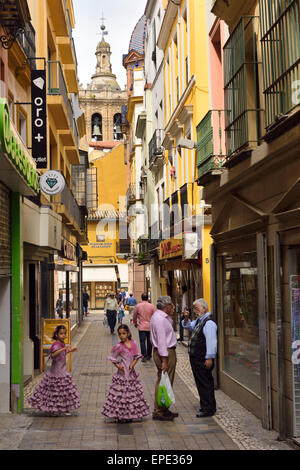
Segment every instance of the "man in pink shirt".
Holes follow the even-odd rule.
[[[166,421],[170,421],[179,416],[178,413],[171,412],[168,408],[158,406],[157,401],[157,394],[162,372],[163,371],[167,371],[172,387],[174,381],[177,358],[176,357],[176,348],[177,342],[175,333],[173,327],[174,304],[169,296],[162,296],[157,301],[157,309],[153,315],[150,322],[150,336],[153,347],[153,356],[157,369],[157,381],[155,387],[155,394],[154,409],[152,417],[154,419]]]
[[[143,292],[142,296],[142,302],[136,305],[135,310],[133,316],[133,323],[136,328],[138,326],[140,343],[141,353],[144,356],[141,362],[145,362],[151,359],[152,353],[152,345],[150,339],[150,321],[155,309],[153,304],[149,303],[147,294]]]

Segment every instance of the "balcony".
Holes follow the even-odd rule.
[[[260,0],[260,22],[263,65],[263,87],[265,98],[265,106],[266,110],[265,119],[265,125],[267,129],[282,118],[286,118],[286,115],[299,105],[299,100],[295,99],[297,92],[295,85],[300,76],[300,39],[299,18],[300,4],[299,0],[277,0],[271,9],[269,0]]]
[[[223,170],[223,166],[226,160],[225,133],[225,116],[224,111],[218,110],[210,110],[202,120],[197,127],[197,144],[196,157],[198,177],[197,181],[199,185],[204,185],[213,178],[220,175]]]
[[[126,239],[124,240],[120,239],[116,244],[116,253],[117,257],[122,258],[129,256],[131,252],[131,246],[130,239]]]
[[[128,205],[134,204],[135,203],[137,199],[136,188],[136,183],[130,183],[128,188],[127,191],[127,199]]]
[[[22,34],[18,36],[18,40],[28,59],[29,58],[35,58],[36,56],[36,50],[35,37],[36,35],[35,30],[30,22],[25,25],[25,26],[23,34]],[[30,61],[31,68],[36,68],[36,64],[34,60]]]
[[[261,138],[261,128],[262,110],[260,106],[259,87],[259,78],[261,75],[261,64],[258,60],[257,45],[258,17],[244,16],[240,21],[229,38],[224,47],[224,82],[225,122],[226,148],[228,154],[226,165],[231,165],[236,161],[240,161],[234,157],[243,150],[245,155],[259,145]]]
[[[79,138],[78,131],[73,109],[72,104],[68,97],[68,91],[61,65],[59,61],[48,61],[48,103],[49,109],[52,113],[55,119],[55,123],[59,132],[62,142],[66,148],[69,160],[73,165],[79,163],[79,151],[78,153]]]
[[[29,21],[24,27],[18,34],[17,39],[12,45],[9,50],[8,58],[8,62],[9,66],[12,70],[17,70],[16,78],[25,89],[31,85],[31,70],[36,68],[36,60],[28,60],[28,58],[32,59],[36,56],[35,35],[35,31],[33,27]]]
[[[1,0],[0,17],[0,24],[3,28],[3,32],[1,35],[0,40],[3,48],[10,49],[13,45],[16,39],[30,20],[30,14],[28,6],[27,0],[15,0],[5,1]]]
[[[57,43],[60,54],[61,60],[63,66],[67,84],[69,92],[74,93],[78,93],[78,82],[77,75],[78,77],[77,68],[77,57],[76,53],[74,40],[72,36],[72,28],[69,11],[70,10],[66,9],[66,17],[68,32],[67,36],[61,36],[57,37]]]
[[[78,238],[80,238],[80,243],[84,243],[87,239],[87,211],[85,207],[79,207],[79,206],[72,192],[69,187],[65,184],[64,190],[58,195],[53,197],[54,201],[53,201],[57,206],[57,211],[62,217],[63,221]]]
[[[68,30],[67,15],[67,0],[50,0],[48,3],[50,14],[53,20],[53,25],[57,36],[68,36],[69,32]]]
[[[149,143],[149,167],[150,169],[160,167],[162,164],[164,160],[164,149],[162,145],[165,136],[164,134],[164,130],[162,129],[156,129]]]

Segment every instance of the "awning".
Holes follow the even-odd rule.
[[[118,269],[120,277],[120,283],[122,287],[124,284],[124,287],[128,285],[128,267],[127,263],[125,264],[118,264]]]
[[[83,277],[82,282],[117,282],[117,278],[115,268],[110,266],[106,267],[103,267],[83,268]]]

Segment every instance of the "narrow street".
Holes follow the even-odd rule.
[[[288,445],[276,441],[277,433],[263,430],[259,421],[239,405],[228,398],[220,391],[216,392],[218,411],[215,417],[200,419],[195,418],[199,403],[189,365],[187,348],[179,343],[177,348],[178,358],[177,373],[174,386],[176,401],[174,408],[179,412],[179,417],[172,422],[153,421],[150,416],[141,421],[128,424],[117,424],[105,419],[101,411],[114,368],[106,358],[113,344],[117,342],[117,335],[111,336],[108,330],[103,325],[103,313],[91,313],[74,335],[73,346],[78,344],[78,352],[72,355],[72,376],[78,387],[81,399],[81,406],[75,415],[63,417],[49,417],[31,408],[25,403],[24,413],[20,416],[12,417],[5,432],[5,419],[0,422],[0,449],[37,450],[135,450],[236,450],[243,449],[290,450]],[[153,408],[156,368],[152,361],[138,364],[137,369],[140,373],[146,398]],[[25,388],[25,401],[41,378],[40,375]],[[132,328],[134,340],[139,344],[137,330]],[[124,322],[129,324],[129,319],[127,315]],[[11,424],[15,419],[16,427]]]

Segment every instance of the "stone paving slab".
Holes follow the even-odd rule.
[[[65,417],[48,417],[26,405],[25,414],[32,417],[32,423],[19,445],[18,449],[86,449],[95,450],[99,449],[132,450],[160,450],[221,449],[238,449],[237,445],[229,438],[224,430],[211,417],[200,420],[195,417],[199,406],[199,400],[191,392],[187,384],[176,374],[174,388],[177,402],[172,408],[179,413],[179,417],[170,422],[153,421],[150,416],[145,418],[140,422],[136,422],[125,424],[118,424],[104,417],[101,412],[115,367],[106,358],[110,353],[112,345],[118,341],[118,336],[110,334],[109,330],[103,327],[103,314],[90,314],[85,323],[85,332],[81,335],[78,352],[72,355],[72,373],[73,379],[77,386],[81,399],[81,406],[75,416]],[[140,362],[136,366],[143,384],[145,396],[153,409],[154,387],[156,379],[156,368],[153,361],[145,363]],[[133,337],[139,346],[138,331],[132,326]],[[35,384],[33,382],[30,387],[26,387],[26,397],[30,394]],[[128,315],[124,322],[129,323]],[[185,348],[182,353],[187,353]]]
[[[216,416],[199,420],[195,416],[199,406],[199,399],[191,371],[186,347],[178,343],[177,352],[178,359],[174,389],[177,402],[174,408],[181,415],[172,422],[153,421],[150,416],[139,422],[127,424],[118,424],[105,419],[101,412],[114,367],[106,358],[112,347],[118,340],[117,336],[111,336],[108,330],[103,327],[103,314],[98,312],[90,315],[76,331],[72,344],[79,346],[79,351],[72,356],[72,376],[78,387],[81,399],[81,407],[74,416],[62,417],[48,417],[25,404],[24,415],[0,415],[0,449],[43,450],[184,450],[290,450],[286,443],[276,441],[278,433],[262,429],[260,421],[240,405],[232,400],[220,390],[215,391],[218,409]],[[140,372],[145,394],[152,408],[154,399],[154,385],[156,378],[155,364],[151,361],[146,363],[139,363],[136,369]],[[29,396],[41,378],[40,375],[25,387],[25,399]],[[131,327],[135,341],[139,344],[137,329]],[[125,322],[129,324],[129,319],[126,315]]]

